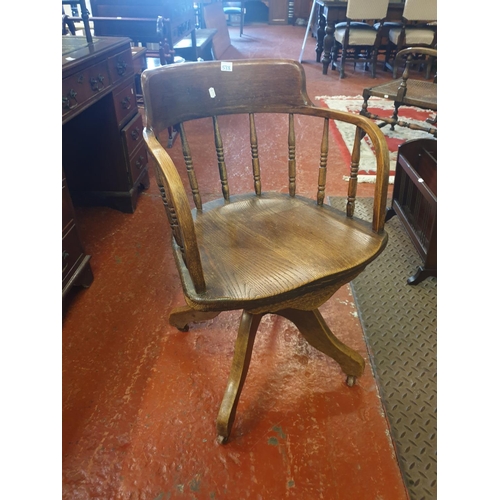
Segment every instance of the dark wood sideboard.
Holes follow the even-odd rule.
[[[146,149],[142,134],[143,127],[142,118],[138,111],[136,97],[135,74],[130,39],[118,37],[95,37],[90,44],[84,37],[62,36],[62,154],[63,176],[63,298],[74,284],[87,285],[92,281],[89,261],[79,237],[73,206],[106,206],[132,214],[136,208],[139,190],[149,188],[149,180]]]

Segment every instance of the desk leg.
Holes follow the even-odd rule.
[[[328,12],[326,24],[325,33],[323,44],[324,48],[323,56],[321,61],[323,65],[323,74],[326,75],[328,71],[328,68],[332,60],[332,51],[334,44],[334,39],[333,35],[335,27],[334,21],[328,19]]]

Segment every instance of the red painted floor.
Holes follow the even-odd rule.
[[[183,304],[182,292],[170,248],[170,231],[153,174],[151,188],[141,195],[135,214],[124,214],[108,208],[80,208],[76,210],[82,237],[96,278],[88,290],[73,290],[63,314],[63,401],[62,489],[64,499],[123,499],[166,500],[170,498],[203,499],[276,499],[406,500],[408,496],[399,470],[356,309],[348,286],[344,287],[322,307],[322,313],[337,337],[364,355],[368,367],[354,388],[349,388],[336,363],[308,345],[291,323],[275,316],[266,316],[261,323],[246,384],[240,401],[230,441],[225,445],[216,444],[215,420],[227,380],[240,313],[225,313],[206,323],[193,326],[186,334],[168,325],[169,308]],[[277,27],[265,26],[245,26],[245,36],[234,44],[251,56],[298,57],[305,28],[289,26]],[[343,94],[355,95],[374,81],[360,70],[340,82],[336,73],[322,74],[320,65],[314,63],[314,40],[309,38],[304,60],[310,96]],[[347,186],[341,174],[332,177],[327,186],[329,195],[345,195]],[[246,189],[246,184],[236,172],[230,180],[235,189]],[[303,149],[304,172],[318,167]],[[371,194],[373,186],[361,185],[357,195]],[[269,128],[268,140],[278,141],[281,133]],[[171,152],[173,159],[180,158],[180,146],[177,142]],[[280,189],[279,178],[268,181],[269,189]],[[219,196],[217,183],[207,196]],[[311,191],[318,178],[314,174],[309,182]],[[381,72],[380,80],[391,78]]]

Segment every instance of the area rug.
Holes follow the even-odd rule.
[[[390,182],[393,184],[398,146],[408,140],[423,138],[432,138],[433,136],[427,132],[396,126],[393,132],[388,124],[381,129],[386,138],[390,154]],[[350,157],[353,145],[355,133],[355,127],[347,123],[334,121],[336,126],[331,128],[331,132],[338,143],[347,165],[346,172],[343,177],[347,182],[349,175]],[[374,151],[370,141],[366,135],[361,146],[361,156],[358,182],[371,183],[375,182],[376,163]],[[363,100],[361,95],[355,96],[319,96],[315,97],[323,106],[333,109],[358,114],[362,108]],[[398,115],[401,119],[408,122],[423,123],[426,119],[436,117],[435,112],[415,108],[407,106],[400,106]],[[377,115],[391,117],[393,112],[393,103],[385,99],[375,97],[371,97],[369,101],[369,110]]]
[[[412,287],[405,282],[421,264],[421,259],[398,216],[392,218],[384,225],[389,237],[386,249],[351,284],[352,289],[369,352],[374,373],[379,385],[382,401],[390,423],[392,437],[395,443],[400,467],[412,500],[435,500],[437,493],[437,277],[431,277]],[[372,198],[357,198],[355,215],[361,219],[370,220],[373,204]],[[345,197],[329,197],[329,205],[339,209],[345,208]]]

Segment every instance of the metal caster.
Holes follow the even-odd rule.
[[[218,435],[216,439],[217,443],[219,444],[223,444],[227,443],[228,439],[228,437],[223,437],[225,436]]]

